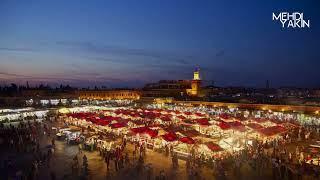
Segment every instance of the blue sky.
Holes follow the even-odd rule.
[[[264,86],[266,79],[270,80],[272,87],[289,86],[320,87],[319,37],[320,7],[318,1],[278,0],[255,1],[251,0],[237,1],[194,1],[182,0],[96,1],[73,0],[67,1],[27,1],[1,0],[0,8],[0,83],[24,83],[28,80],[31,84],[46,83],[57,85],[61,83],[81,87],[93,86],[122,87],[141,87],[144,83],[156,81],[162,79],[190,79],[195,66],[200,66],[202,78],[207,82],[215,81],[216,85],[227,86],[250,86],[259,87]],[[303,12],[306,19],[311,19],[311,29],[282,29],[280,24],[272,21],[272,12],[281,12],[284,11],[292,12],[296,11]]]

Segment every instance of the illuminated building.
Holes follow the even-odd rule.
[[[160,80],[160,81],[156,83],[152,83],[146,84],[144,88],[143,89],[143,96],[146,97],[179,97],[185,95],[186,95],[186,89],[188,89],[192,86],[190,86],[190,81],[188,80]]]
[[[189,96],[196,97],[203,97],[205,94],[205,90],[204,92],[201,88],[201,81],[199,68],[198,68],[194,71],[193,75],[193,79],[191,80],[160,80],[159,82],[155,83],[146,84],[146,85],[143,89],[143,97],[172,97],[177,98]]]
[[[187,94],[191,96],[199,96],[200,93],[199,93],[201,89],[201,85],[200,72],[198,67],[194,72],[193,79],[191,82],[191,89],[187,89]]]
[[[119,100],[126,99],[135,100],[140,99],[140,93],[139,91],[131,90],[80,90],[82,91],[77,91],[77,93],[80,99],[84,99],[103,100]]]

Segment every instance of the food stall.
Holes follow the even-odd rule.
[[[221,153],[223,151],[223,147],[222,149],[218,144],[211,141],[207,142],[206,142],[199,145],[198,150],[199,155],[201,155],[206,159],[204,160],[208,160],[211,156],[212,157],[218,153]]]
[[[173,152],[177,154],[178,157],[184,159],[189,157],[190,155],[191,157],[191,151],[192,147],[195,143],[195,142],[192,138],[188,137],[183,137],[179,139],[180,144],[179,142],[176,146],[173,147]]]

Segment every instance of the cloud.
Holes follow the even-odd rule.
[[[29,76],[17,74],[4,72],[0,72],[0,77],[1,75],[4,76],[8,76],[21,77],[32,77],[30,76]]]
[[[143,58],[148,60],[149,61],[157,61],[161,65],[161,61],[165,61],[167,63],[178,63],[183,65],[190,64],[188,60],[191,56],[186,56],[180,55],[164,52],[157,51],[149,49],[145,49],[129,48],[117,46],[103,45],[87,41],[57,41],[56,44],[60,46],[63,46],[71,48],[77,48],[81,50],[84,50],[88,52],[102,54],[106,54],[119,55],[127,57],[134,56],[139,57],[143,57]],[[114,62],[118,62],[118,60],[114,60],[110,58],[100,57],[96,57],[92,58],[92,59],[100,61]]]
[[[42,75],[24,75],[12,73],[2,72],[0,72],[0,77],[1,79],[12,80],[29,80],[48,81],[57,81],[61,80],[68,81],[77,81],[85,79],[89,81],[93,80],[96,81],[123,81],[123,79],[119,78],[115,78],[107,76],[107,75],[95,72],[80,72],[76,71],[78,72],[73,72],[61,74],[48,74],[44,76]]]

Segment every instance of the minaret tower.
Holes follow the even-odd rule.
[[[197,67],[194,72],[193,75],[193,80],[191,82],[191,95],[194,96],[198,96],[199,94],[200,89],[201,85],[200,73],[200,69],[201,68]]]

